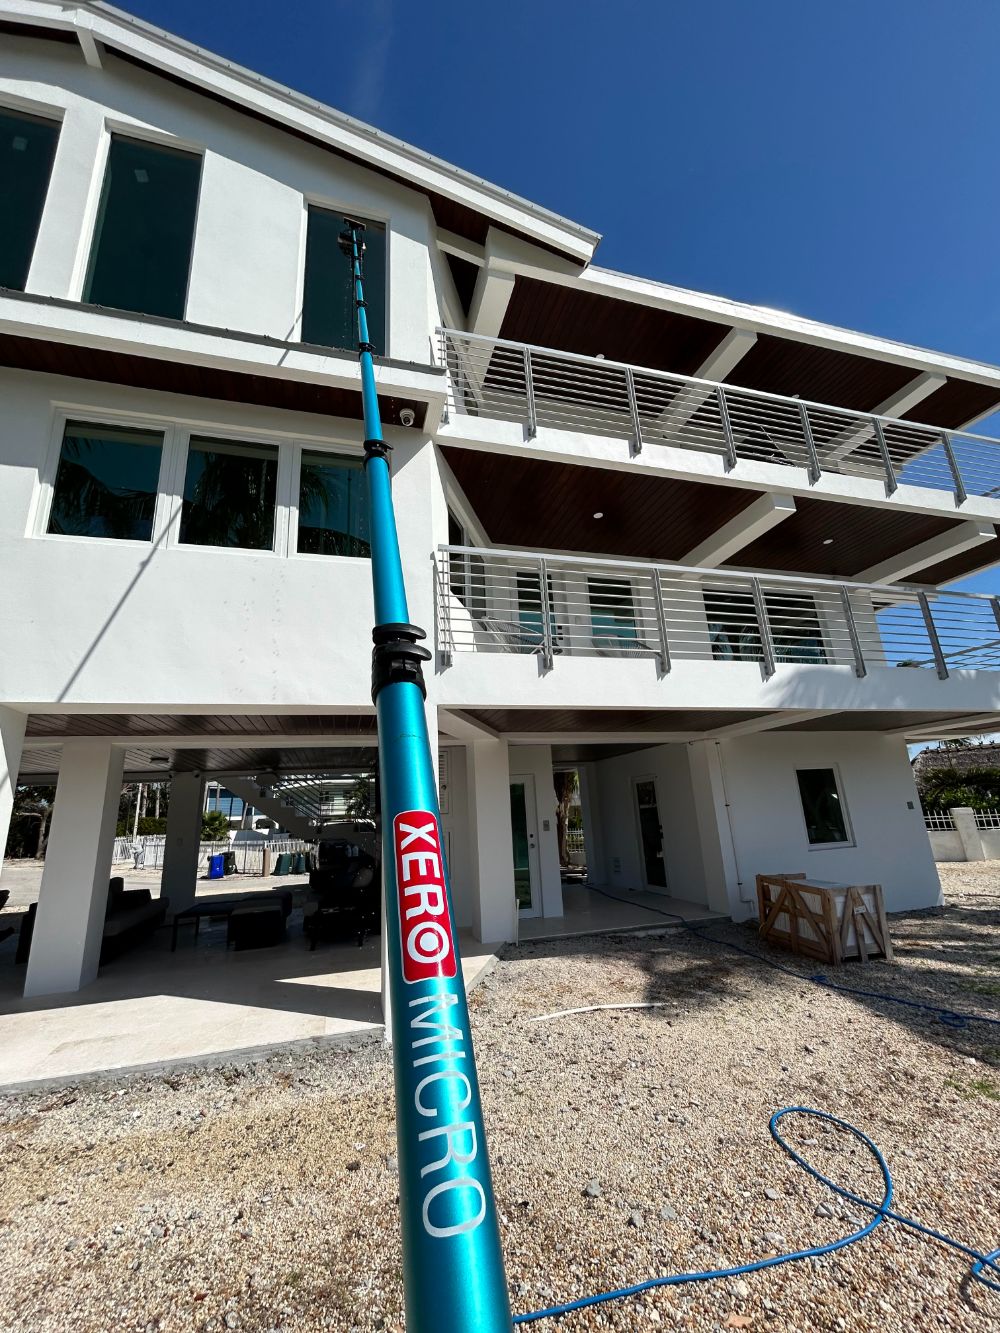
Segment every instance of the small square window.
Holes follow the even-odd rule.
[[[85,301],[114,308],[177,319],[184,317],[202,161],[198,155],[115,135],[111,141],[84,295]]]
[[[354,349],[357,345],[356,313],[351,265],[338,244],[345,225],[343,216],[320,207],[309,207],[308,215],[301,341],[326,347]],[[365,245],[363,269],[366,312],[370,339],[377,353],[385,352],[386,260],[386,235],[384,226],[367,222],[364,235]]]
[[[829,846],[848,845],[852,843],[846,806],[835,769],[831,768],[797,769],[796,774],[808,839],[811,846]]]
[[[4,111],[0,113],[0,178],[3,184],[4,203],[0,213],[0,287],[24,291],[46,196],[59,133],[59,124],[29,115]]]
[[[179,542],[196,545],[271,550],[274,543],[275,509],[278,456],[278,446],[191,437],[186,469]]]
[[[66,424],[47,529],[52,534],[151,541],[163,439],[160,433],[71,421]]]
[[[297,550],[304,553],[367,557],[371,554],[367,486],[362,463],[358,460],[340,458],[320,452],[304,452],[302,456],[299,487],[299,512]]]

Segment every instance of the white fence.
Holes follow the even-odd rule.
[[[222,853],[231,853],[235,856],[237,872],[243,874],[263,874],[264,849],[270,849],[272,874],[278,857],[284,853],[307,852],[312,847],[309,842],[291,839],[260,839],[262,840],[202,842],[199,847],[198,870],[199,875],[207,873],[210,856]],[[113,865],[126,864],[145,869],[161,869],[164,862],[166,837],[162,835],[144,835],[133,839],[125,837],[115,839]]]
[[[935,862],[962,862],[1000,859],[1000,809],[974,810],[964,807],[956,807],[944,812],[925,812],[924,818]]]

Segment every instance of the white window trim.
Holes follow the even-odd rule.
[[[293,341],[302,342],[302,331],[304,304],[309,210],[313,208],[345,216],[355,216],[384,227],[385,236],[385,291],[384,310],[385,348],[381,355],[388,357],[392,355],[392,345],[390,321],[391,265],[391,244],[392,232],[390,215],[366,207],[359,209],[339,201],[333,202],[327,197],[304,193],[303,199],[297,284],[297,314],[293,335]],[[347,277],[345,260],[345,283]]]
[[[167,488],[174,445],[172,437],[174,429],[170,423],[152,422],[147,418],[137,419],[112,412],[98,412],[91,408],[76,408],[57,407],[53,413],[45,459],[39,471],[37,488],[29,514],[26,536],[65,543],[110,543],[116,547],[129,547],[147,551],[164,544],[168,519]],[[47,531],[54,497],[54,489],[66,426],[69,420],[90,422],[96,426],[117,426],[163,433],[151,538],[147,541],[141,540],[52,533]]]
[[[816,851],[837,850],[853,848],[857,845],[839,766],[835,763],[815,763],[796,766],[794,770],[796,783],[795,790],[804,831],[807,851]],[[809,838],[807,818],[798,779],[798,773],[816,769],[831,771],[834,777],[834,781],[844,820],[847,836],[845,840],[833,842],[813,843]]]
[[[370,558],[297,552],[299,485],[303,452],[330,454],[333,458],[363,461],[363,450],[357,442],[326,436],[315,438],[276,431],[255,431],[216,420],[179,419],[163,413],[139,411],[85,403],[53,402],[49,437],[42,465],[38,472],[25,532],[26,537],[65,542],[109,542],[116,547],[131,547],[148,552],[157,549],[328,562],[332,560],[367,566]],[[147,541],[55,534],[47,532],[66,424],[70,420],[163,433],[163,439],[151,538]],[[189,447],[192,436],[229,442],[268,445],[277,448],[278,469],[276,481],[274,534],[271,548],[208,546],[180,541],[180,527]]]

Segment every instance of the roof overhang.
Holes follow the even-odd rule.
[[[72,34],[79,42],[85,59],[92,63],[100,46],[294,133],[430,196],[476,213],[492,223],[582,265],[590,261],[599,240],[599,234],[326,105],[201,48],[99,0],[84,0],[72,6],[61,0],[0,0],[0,21],[59,34]]]

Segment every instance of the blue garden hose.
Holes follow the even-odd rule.
[[[779,1147],[812,1177],[855,1205],[871,1210],[873,1216],[865,1226],[828,1244],[802,1249],[727,1268],[654,1277],[640,1283],[515,1316],[513,1324],[525,1324],[628,1297],[656,1288],[734,1277],[808,1258],[814,1258],[833,1253],[869,1236],[884,1220],[891,1220],[954,1249],[971,1259],[970,1275],[985,1287],[1000,1293],[1000,1247],[986,1254],[891,1209],[895,1189],[889,1168],[878,1146],[859,1128],[827,1112],[804,1106],[787,1106],[773,1113],[769,1123],[770,1134]],[[789,1145],[778,1127],[788,1115],[806,1115],[833,1125],[860,1141],[877,1164],[885,1189],[879,1203],[863,1198],[822,1174]],[[747,948],[703,934],[703,928],[693,926],[676,914],[642,904],[632,904],[677,921],[706,940],[743,953],[801,980],[805,979],[834,990],[900,1004],[934,1013],[950,1026],[963,1026],[971,1021],[999,1025],[998,1020],[974,1014],[964,1014],[876,992],[842,986],[819,974],[808,978]],[[611,893],[601,895],[624,902]]]

